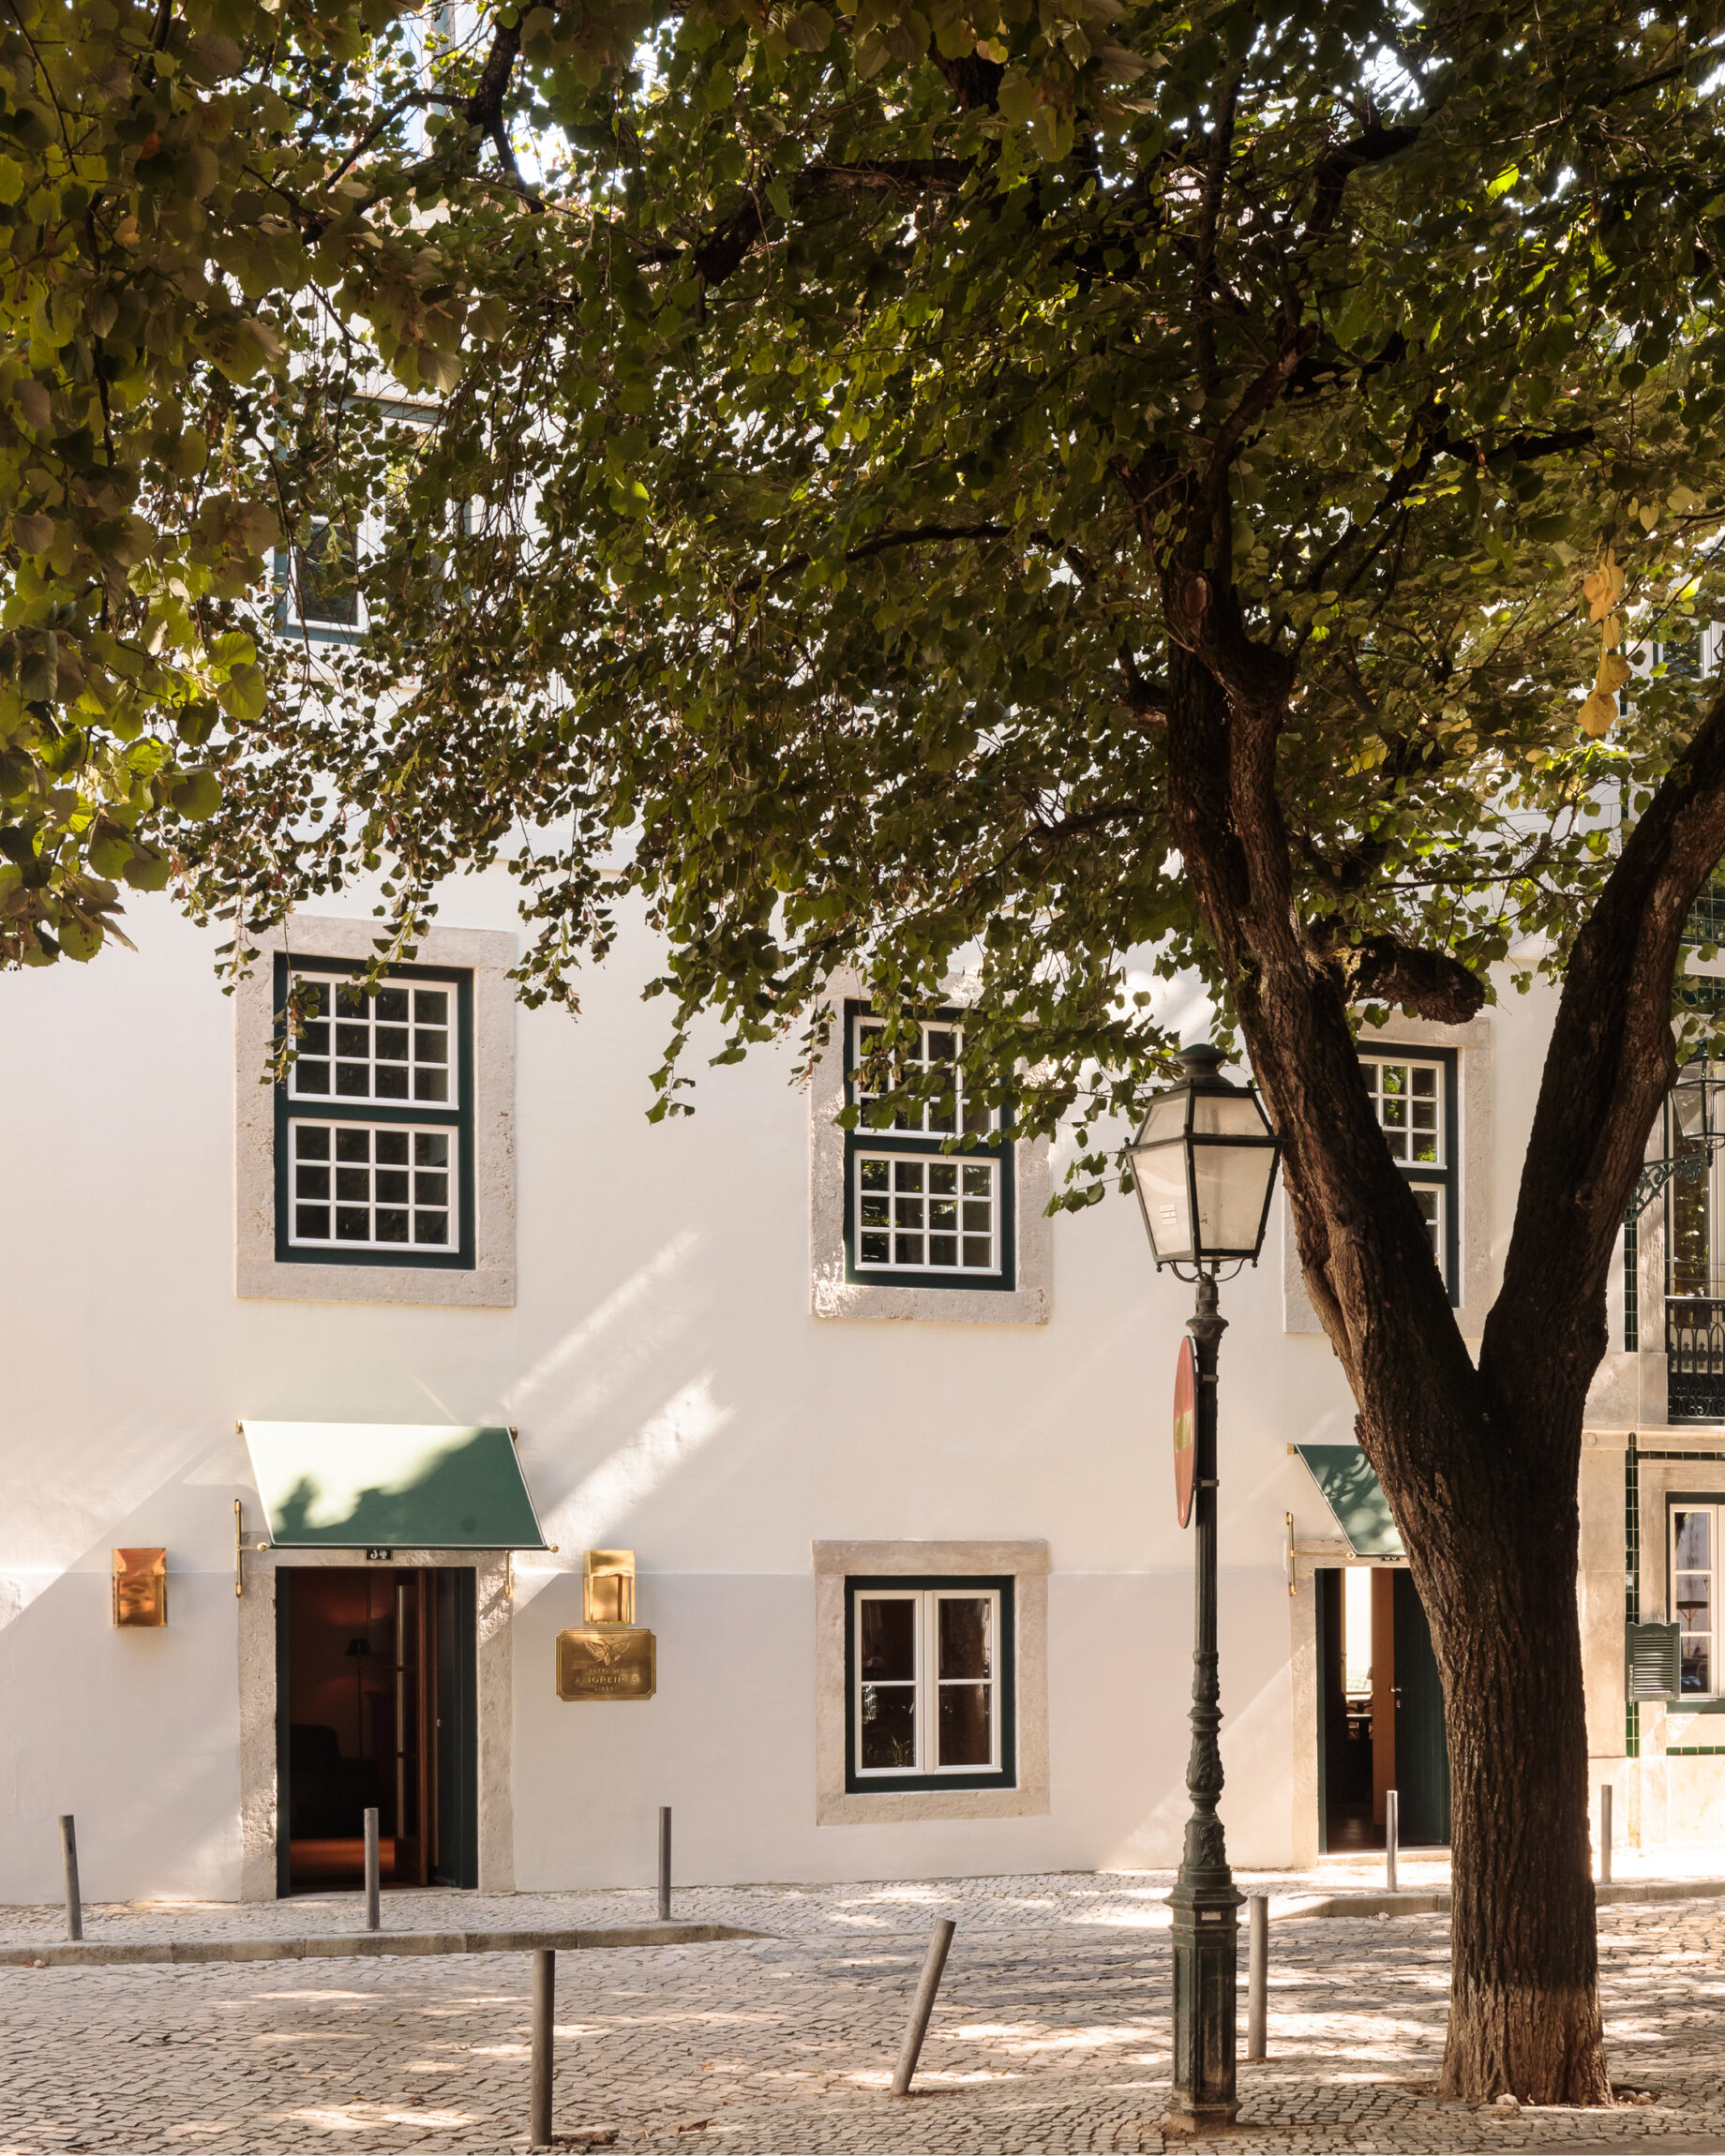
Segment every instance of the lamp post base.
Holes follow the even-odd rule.
[[[1169,2122],[1193,2132],[1221,2129],[1234,2122],[1238,2110],[1236,2051],[1237,2011],[1238,1910],[1242,1899],[1225,1864],[1190,1873],[1184,1864],[1172,1894],[1174,2051]]]

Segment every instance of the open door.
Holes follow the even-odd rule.
[[[476,1724],[471,1683],[461,1681],[473,1664],[473,1575],[470,1567],[280,1567],[278,1572],[278,1892],[362,1885],[365,1811],[374,1805],[380,1814],[380,1871],[385,1885],[470,1884],[477,1868],[466,1859],[470,1843],[475,1851]]]
[[[1449,1837],[1449,1785],[1442,1691],[1423,1607],[1406,1569],[1359,1566],[1317,1570],[1320,1850],[1332,1853],[1384,1848],[1388,1790],[1397,1791],[1402,1847],[1445,1847]]]
[[[1399,1796],[1400,1838],[1408,1847],[1448,1846],[1450,1836],[1450,1789],[1443,1694],[1426,1615],[1410,1573],[1399,1569],[1386,1580],[1391,1591],[1394,1657],[1394,1751]]]

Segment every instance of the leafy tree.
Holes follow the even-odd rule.
[[[825,1023],[824,982],[856,964],[890,1011],[929,1002],[956,964],[972,974],[971,1079],[1013,1086],[1024,1126],[1086,1133],[1069,1204],[1102,1195],[1116,1125],[1164,1069],[1168,1040],[1121,980],[1130,949],[1202,974],[1241,1037],[1280,1130],[1305,1280],[1358,1401],[1359,1435],[1401,1522],[1446,1686],[1454,1808],[1454,1990],[1444,2087],[1465,2097],[1609,2103],[1597,1990],[1575,1579],[1579,1445],[1615,1234],[1674,1060],[1671,1016],[1683,920],[1725,842],[1725,707],[1657,661],[1619,709],[1627,669],[1717,605],[1722,372],[1717,10],[1633,19],[1589,0],[1551,10],[1040,0],[616,9],[572,0],[428,49],[404,15],[228,15],[260,120],[203,192],[205,285],[169,280],[188,327],[137,407],[220,399],[233,502],[268,500],[293,544],[381,518],[388,537],[359,567],[368,634],[334,658],[262,636],[233,573],[182,600],[186,681],[251,634],[273,694],[229,693],[214,748],[221,804],[172,836],[190,902],[235,916],[235,938],[361,870],[386,872],[381,945],[409,949],[439,878],[468,862],[511,860],[538,935],[522,990],[567,1001],[636,894],[665,933],[673,1022],[659,1111],[682,1108],[680,1052],[697,1011],[724,1014],[728,1056]],[[1470,1016],[1511,951],[1564,983],[1503,1278],[1476,1368],[1364,1092],[1351,1031],[1359,1010]],[[202,509],[134,450],[159,507],[124,602],[145,646]],[[266,398],[222,386],[194,340],[237,283],[285,345]],[[97,581],[29,568],[94,651]],[[21,700],[35,804],[61,707]],[[54,398],[77,390],[77,341],[30,362]],[[383,370],[442,400],[414,412],[378,397]],[[32,806],[28,859],[50,860],[51,810]]]

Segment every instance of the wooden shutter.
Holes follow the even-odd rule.
[[[1626,1675],[1627,1698],[1631,1700],[1676,1698],[1680,1689],[1679,1628],[1676,1624],[1644,1623],[1626,1625]]]

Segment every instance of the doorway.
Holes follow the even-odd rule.
[[[364,1812],[374,1805],[379,1812],[381,1877],[383,1886],[476,1884],[477,1807],[475,1576],[472,1568],[374,1565],[281,1567],[277,1572],[278,1890],[280,1894],[364,1884]]]
[[[1402,1847],[1447,1847],[1449,1837],[1449,1781],[1442,1690],[1425,1613],[1407,1570],[1375,1567],[1321,1568],[1316,1573],[1319,1642],[1319,1846],[1327,1854],[1385,1847],[1388,1791],[1399,1791],[1399,1841]]]

